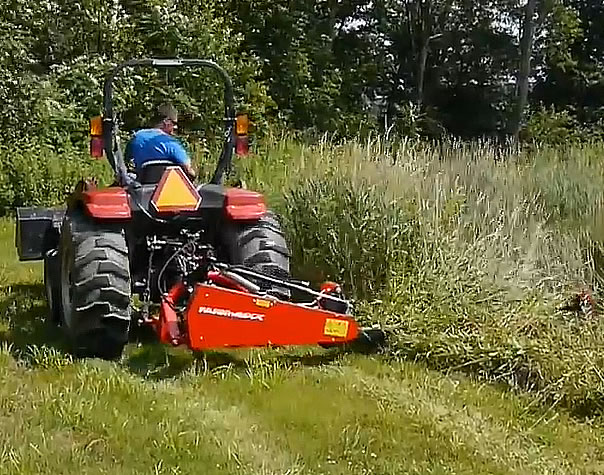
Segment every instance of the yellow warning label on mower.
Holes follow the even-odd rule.
[[[349,322],[345,320],[340,320],[327,318],[325,322],[324,331],[324,335],[338,337],[346,337],[348,332]]]
[[[265,308],[269,308],[273,306],[273,302],[269,300],[261,299],[254,299],[254,303],[259,307]]]

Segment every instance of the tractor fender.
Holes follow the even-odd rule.
[[[120,187],[109,187],[102,189],[91,189],[82,191],[78,201],[80,201],[86,213],[91,217],[95,219],[128,220],[132,216],[130,204],[126,190]]]
[[[227,188],[225,191],[225,210],[227,218],[234,221],[241,221],[258,220],[266,214],[267,208],[263,194],[248,190],[239,188]]]

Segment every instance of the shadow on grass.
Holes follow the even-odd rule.
[[[284,349],[276,351],[271,349],[241,349],[194,352],[184,347],[175,348],[155,342],[147,342],[130,351],[123,361],[126,367],[133,373],[150,380],[160,380],[178,377],[186,372],[191,370],[203,373],[211,373],[225,368],[237,374],[243,374],[260,361],[264,364],[272,364],[289,368],[327,365],[335,363],[345,353],[337,349],[323,350],[320,354],[313,349],[305,354],[295,354]]]
[[[48,311],[45,301],[45,292],[42,284],[19,283],[12,285],[0,287],[0,341],[13,345],[12,346],[18,358],[32,345],[53,347],[62,352],[68,352],[66,343],[58,327],[49,321]]]

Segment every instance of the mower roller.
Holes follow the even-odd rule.
[[[114,171],[115,181],[110,187],[100,188],[91,180],[80,180],[63,207],[49,209],[22,207],[17,209],[16,245],[20,261],[43,260],[46,293],[51,320],[62,327],[76,355],[109,359],[120,357],[133,329],[142,325],[154,329],[160,341],[170,345],[185,345],[193,350],[272,346],[311,345],[330,347],[357,342],[380,345],[385,335],[378,329],[361,329],[353,317],[350,302],[345,299],[338,284],[326,281],[317,292],[307,283],[294,280],[290,274],[290,253],[278,217],[267,207],[263,196],[257,192],[223,185],[225,175],[230,171],[233,153],[247,154],[247,116],[235,114],[232,82],[225,70],[212,61],[193,59],[139,59],[120,64],[108,75],[104,87],[103,115],[91,120],[91,154],[96,157],[105,156]],[[119,122],[113,110],[113,80],[123,69],[135,67],[210,67],[225,83],[225,141],[215,171],[209,183],[194,184],[182,168],[168,162],[154,162],[138,171],[129,169],[125,162],[119,141]]]

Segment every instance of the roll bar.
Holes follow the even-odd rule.
[[[154,68],[175,67],[196,67],[212,69],[220,75],[224,83],[225,117],[225,136],[223,149],[218,162],[217,167],[211,180],[212,184],[221,184],[226,171],[230,169],[235,143],[235,114],[234,97],[232,81],[226,70],[211,60],[197,59],[155,58],[135,59],[127,61],[116,66],[106,79],[104,85],[103,116],[103,139],[106,156],[118,179],[120,185],[126,185],[129,181],[126,167],[122,152],[115,139],[117,130],[117,126],[113,109],[113,82],[121,71],[129,67],[150,67]]]

